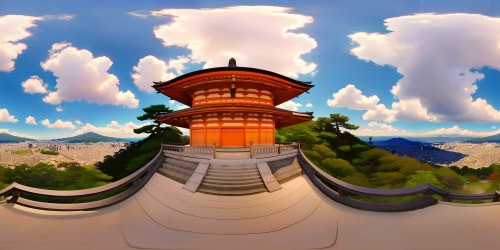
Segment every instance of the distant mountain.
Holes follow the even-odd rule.
[[[0,133],[0,143],[12,143],[19,142],[30,141],[34,141],[34,139],[26,138],[15,136],[5,133]]]
[[[55,141],[59,142],[76,143],[86,143],[105,142],[110,142],[125,141],[129,141],[129,139],[117,138],[104,136],[93,132],[89,132],[84,134],[83,134],[72,137],[58,139],[52,140]]]
[[[433,137],[404,137],[404,138],[412,141],[416,141],[428,143],[437,143],[456,142],[462,142],[473,139],[478,138],[476,137],[452,137],[454,136],[446,137],[440,136],[437,136]],[[378,141],[387,140],[393,138],[393,136],[373,136],[372,139],[374,141]],[[359,138],[368,143],[370,136],[359,136]]]
[[[485,142],[494,143],[500,143],[500,134],[495,135],[486,137],[471,139],[472,140],[468,140],[465,142],[474,143],[487,143]]]
[[[406,146],[404,147],[413,146],[421,146],[423,143],[409,140],[404,138],[399,137],[397,138],[392,138],[387,140],[379,141],[374,141],[374,144],[377,146]]]
[[[466,155],[460,153],[443,150],[435,147],[430,143],[425,143],[416,141],[412,141],[402,138],[392,138],[392,139],[380,141],[373,141],[374,145],[380,148],[397,155],[402,156],[406,156],[418,159],[422,161],[428,162],[432,164],[450,164],[461,159],[465,157]]]

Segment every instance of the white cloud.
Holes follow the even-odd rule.
[[[39,77],[35,75],[34,75],[29,78],[29,79],[25,81],[21,84],[23,88],[25,93],[33,94],[40,93],[47,93],[47,84],[44,84],[43,80]]]
[[[373,121],[368,123],[368,127],[361,128],[357,130],[353,130],[352,133],[358,136],[407,136],[411,135],[411,134],[404,130],[398,129],[388,124]]]
[[[183,104],[181,105],[176,106],[174,110],[176,111],[184,109],[187,109],[191,107],[188,106]]]
[[[128,12],[128,14],[133,16],[145,19],[149,17],[149,13],[142,11],[134,11],[132,12]]]
[[[458,126],[457,125],[447,128],[441,128],[430,131],[424,132],[418,135],[425,136],[463,136],[482,137],[495,135],[500,133],[500,130],[493,131],[487,132],[483,132],[471,131],[466,129],[462,129]]]
[[[308,103],[304,106],[307,108],[313,108],[314,107],[312,103]]]
[[[147,136],[144,134],[135,134],[132,130],[151,123],[138,124],[132,123],[134,122],[129,122],[124,124],[120,124],[116,121],[112,121],[104,127],[98,127],[89,123],[87,123],[73,134],[78,135],[83,134],[88,132],[92,132],[100,134],[106,136],[121,138],[141,138]]]
[[[35,26],[36,26],[35,21],[44,20],[40,17],[27,16],[21,15],[8,15],[4,16],[0,16],[0,71],[9,72],[14,70],[15,66],[15,61],[20,54],[27,48],[27,44],[17,42],[31,36],[31,32],[30,34],[27,30]]]
[[[66,129],[74,129],[76,128],[71,121],[63,121],[59,119],[57,119],[54,123],[50,123],[49,119],[45,119],[40,122],[43,124],[43,125],[49,128]]]
[[[59,107],[56,107],[56,111],[59,112],[65,111],[64,110],[61,106],[57,106]]]
[[[9,122],[14,123],[18,122],[18,118],[17,120],[13,115],[11,115],[7,109],[3,108],[1,109],[0,110],[0,122]]]
[[[79,120],[75,120],[75,123],[79,125],[80,125],[84,124]]]
[[[333,94],[333,99],[328,99],[327,102],[328,106],[333,107],[344,107],[349,109],[358,110],[366,110],[370,109],[378,103],[380,99],[375,95],[368,97],[362,94],[362,91],[358,89],[352,84],[348,84],[347,86],[341,89],[336,93]]]
[[[171,22],[154,28],[154,35],[161,40],[166,47],[175,46],[185,48],[190,51],[188,56],[191,62],[198,63],[204,63],[204,68],[227,66],[229,58],[234,57],[240,66],[263,68],[296,78],[300,74],[313,74],[316,69],[316,64],[303,60],[302,55],[309,53],[318,45],[313,38],[306,34],[293,31],[304,27],[313,22],[313,17],[291,13],[292,8],[268,6],[234,6],[232,7],[205,9],[166,9],[152,12],[153,16],[162,17],[167,16],[172,17]]]
[[[114,75],[107,72],[112,65],[112,61],[107,56],[96,57],[89,51],[84,49],[80,50],[72,46],[68,43],[55,43],[49,52],[50,56],[46,61],[41,63],[42,68],[46,71],[51,71],[57,78],[56,92],[50,92],[43,99],[44,102],[57,105],[64,101],[86,101],[91,103],[121,105],[130,108],[135,108],[139,106],[139,101],[131,91],[122,92],[118,89],[119,79]]]
[[[28,116],[27,118],[26,116],[25,122],[26,124],[37,125],[36,119],[32,116]]]
[[[361,127],[360,129],[352,131],[354,135],[361,136],[394,136],[417,137],[437,137],[441,136],[458,137],[470,136],[471,137],[482,137],[495,135],[500,133],[500,130],[493,131],[487,132],[474,131],[463,129],[456,125],[448,128],[440,128],[432,130],[419,133],[408,132],[404,129],[400,129],[388,124],[373,121],[369,122],[367,127]]]
[[[5,133],[15,136],[27,138],[34,139],[38,139],[38,138],[33,136],[20,133],[14,132],[16,131],[11,131],[7,129],[0,128],[0,133]]]
[[[62,15],[46,15],[42,17],[45,19],[54,19],[66,21],[70,21],[70,20],[74,19],[75,15],[64,14]]]
[[[189,62],[189,59],[185,57],[180,57],[171,60],[167,63],[151,55],[149,55],[141,59],[140,59],[137,65],[133,67],[134,72],[131,77],[134,79],[134,83],[140,90],[149,93],[155,92],[153,88],[152,89],[153,82],[166,81],[171,79],[181,74],[185,67],[184,65]]]
[[[403,75],[391,91],[399,101],[392,104],[397,119],[413,121],[491,122],[500,121],[500,111],[496,109],[484,99],[472,97],[478,87],[477,82],[486,76],[476,71],[484,66],[500,70],[500,19],[476,14],[419,14],[386,19],[385,24],[389,32],[385,34],[359,32],[349,36],[358,46],[352,49],[351,53],[361,59],[381,65],[391,65],[397,68],[398,73]]]
[[[301,103],[297,103],[291,100],[288,101],[283,103],[276,106],[278,108],[279,108],[292,111],[298,111],[298,110],[302,105]]]

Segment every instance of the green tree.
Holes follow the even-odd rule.
[[[359,126],[351,124],[348,123],[349,119],[349,117],[347,116],[341,115],[338,113],[334,114],[330,114],[329,122],[330,122],[333,127],[333,131],[330,131],[338,135],[341,134],[341,130],[339,129],[343,128],[349,130],[355,130],[359,128]]]
[[[432,171],[422,170],[417,170],[414,174],[409,176],[405,184],[405,187],[412,187],[421,185],[426,184],[431,184],[438,187],[441,187],[440,183],[436,176]]]
[[[146,113],[136,118],[141,121],[148,120],[153,122],[154,124],[147,125],[133,130],[138,134],[145,133],[149,134],[153,137],[157,138],[164,142],[173,143],[178,143],[182,142],[182,131],[173,126],[162,127],[163,123],[158,122],[155,118],[156,116],[164,114],[172,113],[173,111],[169,108],[162,104],[157,105],[152,105],[142,109]]]

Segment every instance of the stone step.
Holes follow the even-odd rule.
[[[237,181],[242,180],[240,181],[251,180],[261,180],[261,177],[258,175],[247,175],[231,176],[231,178],[230,179],[226,176],[214,175],[206,175],[204,179],[209,180],[229,180]]]
[[[209,168],[208,171],[208,173],[219,173],[223,174],[230,173],[258,173],[258,171],[256,168],[250,169],[213,169]]]
[[[238,190],[253,189],[262,187],[263,188],[267,190],[265,187],[264,183],[260,182],[255,183],[243,183],[225,184],[221,184],[217,183],[217,184],[203,182],[200,186],[200,188],[214,189],[217,190]]]
[[[229,186],[248,185],[260,185],[262,184],[262,180],[260,178],[256,178],[254,179],[243,180],[239,180],[217,179],[205,179],[203,180],[203,184],[208,185],[212,185]]]
[[[264,187],[260,188],[241,190],[218,190],[208,189],[201,187],[196,191],[208,194],[218,195],[233,196],[239,196],[255,194],[262,193],[262,192],[266,192],[268,191]]]

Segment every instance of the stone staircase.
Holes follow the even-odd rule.
[[[192,175],[196,168],[199,163],[187,161],[167,157],[160,168],[158,168],[157,172],[180,183],[185,184]]]
[[[224,163],[211,163],[203,180],[197,191],[209,194],[220,195],[234,195],[232,196],[254,194],[268,191],[261,177],[256,164],[250,163],[243,161],[240,162],[236,161],[227,161]]]

